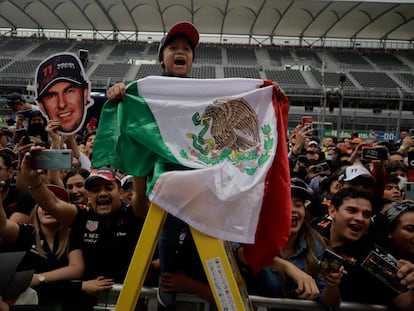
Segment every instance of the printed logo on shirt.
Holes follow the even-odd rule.
[[[90,231],[94,231],[97,230],[99,221],[88,220],[86,224],[86,229]]]

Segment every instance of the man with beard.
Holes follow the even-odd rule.
[[[143,212],[134,206],[127,206],[121,202],[120,193],[120,181],[117,177],[114,170],[107,168],[95,169],[85,180],[85,188],[88,192],[88,198],[89,206],[68,203],[57,198],[44,184],[42,178],[42,171],[30,169],[30,154],[27,153],[22,163],[22,175],[27,181],[31,193],[36,202],[55,217],[59,221],[71,226],[73,234],[78,237],[85,258],[85,272],[83,280],[79,285],[82,290],[82,294],[80,298],[82,310],[92,310],[98,293],[111,289],[114,283],[123,283],[126,273],[142,227],[146,211]]]
[[[30,219],[30,214],[35,205],[35,203],[28,192],[19,190],[12,183],[12,179],[15,170],[12,164],[12,160],[16,160],[16,156],[11,149],[3,148],[5,149],[0,150],[0,180],[5,183],[2,189],[3,206],[7,218],[12,221],[18,223],[28,223]]]
[[[328,209],[330,217],[318,222],[314,227],[321,234],[328,239],[330,247],[339,255],[345,259],[343,265],[346,271],[340,284],[341,297],[343,301],[349,301],[374,304],[381,304],[402,310],[411,310],[412,304],[414,300],[414,292],[410,290],[399,294],[390,289],[387,285],[378,279],[362,267],[361,264],[373,248],[375,243],[374,233],[369,231],[373,209],[372,202],[370,194],[363,190],[351,187],[339,190],[332,198],[331,203]],[[398,266],[401,277],[401,281],[410,288],[414,286],[414,271],[411,270],[412,263],[405,262]]]

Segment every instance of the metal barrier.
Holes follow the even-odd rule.
[[[252,303],[257,311],[266,311],[270,309],[275,311],[280,310],[325,311],[317,302],[297,299],[275,298],[270,298],[251,295],[250,298]],[[193,295],[179,294],[177,297],[177,311],[212,311],[217,309],[204,300]],[[153,287],[143,287],[141,291],[141,295],[137,305],[136,310],[141,311],[158,311],[157,288]],[[106,311],[113,310],[122,287],[122,284],[115,284],[112,290],[103,293],[99,296],[98,303],[93,309],[97,311]],[[346,311],[386,311],[390,309],[382,305],[354,303],[352,302],[342,302],[339,310]]]

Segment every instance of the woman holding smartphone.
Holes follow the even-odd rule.
[[[56,310],[71,310],[71,300],[73,296],[69,290],[72,288],[70,280],[76,280],[82,277],[84,270],[84,264],[82,252],[79,245],[77,245],[71,237],[69,227],[60,223],[40,206],[36,205],[31,214],[31,224],[18,224],[7,219],[2,205],[0,208],[0,238],[4,242],[3,249],[14,251],[28,251],[22,262],[20,268],[24,270],[35,270],[31,283],[31,286],[38,292],[39,304],[44,305],[53,306],[57,308]],[[68,194],[64,188],[53,185],[48,185],[48,188],[58,196],[66,201],[70,200]]]
[[[318,276],[320,273],[319,264],[323,257],[326,247],[324,240],[316,231],[312,229],[306,219],[306,206],[309,202],[311,198],[311,192],[303,181],[299,179],[292,179],[291,184],[292,212],[290,236],[280,255],[274,258],[268,266],[260,271],[248,284],[249,293],[257,295],[275,298],[292,298],[310,300],[317,300],[322,306],[335,310],[339,307],[341,299],[340,297],[339,284],[342,277],[343,267],[340,267],[338,271],[329,272],[322,276]],[[236,257],[243,261],[243,251],[241,246],[237,251]]]

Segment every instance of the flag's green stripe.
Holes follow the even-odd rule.
[[[95,139],[93,151],[93,167],[100,167],[106,165],[113,165],[115,167],[135,176],[147,176],[154,168],[154,181],[164,170],[183,169],[167,147],[163,142],[160,132],[155,119],[145,100],[138,95],[137,82],[132,82],[127,87],[127,97],[125,101],[117,104],[107,101],[104,106],[101,115],[96,139]]]

